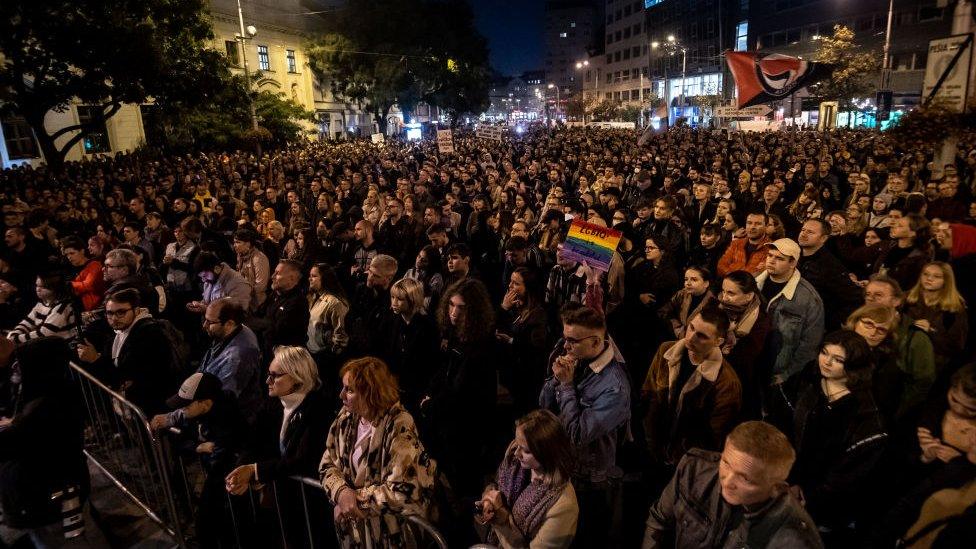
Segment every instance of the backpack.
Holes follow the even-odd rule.
[[[160,327],[169,341],[172,355],[171,362],[171,367],[174,372],[184,377],[192,370],[190,362],[191,353],[190,347],[181,331],[177,329],[173,323],[166,319],[154,319],[155,323]]]

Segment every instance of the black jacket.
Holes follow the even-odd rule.
[[[354,356],[378,352],[375,350],[387,347],[390,335],[393,316],[390,306],[390,294],[389,289],[378,289],[367,286],[365,282],[360,282],[354,291],[346,319],[346,330],[349,336],[349,352]]]
[[[51,499],[52,494],[71,486],[78,487],[83,498],[87,495],[89,480],[83,449],[83,410],[78,389],[68,379],[68,365],[70,350],[65,340],[54,337],[43,337],[24,343],[15,353],[21,369],[21,396],[11,424],[0,432],[0,499],[6,524],[15,528],[38,528],[61,520],[60,501]]]
[[[257,333],[263,347],[264,355],[269,361],[274,347],[281,345],[302,346],[306,344],[309,318],[310,314],[306,297],[300,286],[297,286],[284,292],[274,291],[264,302],[255,316],[247,325]]]
[[[382,357],[388,364],[392,373],[398,377],[401,393],[401,401],[411,413],[417,413],[420,400],[423,396],[438,365],[440,337],[436,322],[428,314],[415,314],[408,325],[400,315],[393,315],[390,320],[390,337],[386,338]]]
[[[181,381],[178,375],[177,365],[173,364],[172,343],[160,323],[151,318],[143,318],[135,322],[119,351],[117,365],[112,362],[112,348],[115,334],[109,336],[103,344],[99,360],[88,368],[98,377],[114,388],[123,388],[125,398],[142,409],[147,416],[166,411],[165,400],[176,392]]]
[[[259,414],[252,432],[252,438],[240,460],[240,464],[257,463],[258,482],[266,483],[296,475],[317,478],[319,464],[325,449],[327,435],[336,414],[320,391],[311,391],[292,414],[282,441],[280,435],[284,412],[280,399],[268,399]]]
[[[848,271],[842,263],[824,246],[810,256],[801,256],[798,267],[804,279],[811,283],[820,295],[823,301],[825,311],[825,327],[828,331],[841,326],[851,312],[864,302],[861,288],[854,283],[848,276]]]
[[[881,415],[869,390],[855,391],[829,404],[822,390],[818,364],[815,360],[805,371],[779,386],[774,396],[782,399],[783,406],[774,417],[774,421],[792,440],[798,456],[791,473],[789,483],[801,486],[806,502],[806,508],[820,526],[835,528],[842,527],[868,510],[864,505],[872,491],[871,487],[877,479],[872,475],[885,451],[889,436],[882,424]]]

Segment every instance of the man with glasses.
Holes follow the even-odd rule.
[[[613,532],[620,532],[613,524],[619,502],[622,471],[616,462],[616,450],[621,436],[626,436],[630,419],[630,385],[623,358],[607,334],[605,320],[602,314],[576,302],[565,305],[561,314],[563,336],[549,358],[549,375],[541,391],[540,406],[556,413],[575,446],[578,458],[577,466],[572,479],[579,504],[579,523],[575,543],[579,547],[605,546]]]
[[[173,374],[179,365],[173,364],[174,356],[171,342],[163,327],[153,319],[149,311],[143,307],[139,292],[135,289],[129,288],[111,294],[106,298],[105,315],[108,325],[114,332],[114,337],[107,340],[99,352],[88,338],[78,344],[77,353],[80,360],[88,365],[93,372],[149,415],[166,410],[165,400],[175,389],[177,381]]]
[[[213,342],[202,358],[198,371],[211,374],[220,379],[224,391],[234,395],[244,418],[249,424],[253,424],[262,401],[260,379],[261,353],[257,338],[253,331],[243,324],[246,316],[246,311],[242,304],[229,297],[224,297],[212,302],[207,306],[202,321],[203,329]]]

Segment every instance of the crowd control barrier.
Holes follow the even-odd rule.
[[[332,521],[332,507],[318,479],[294,477],[266,484],[259,490],[252,489],[240,496],[232,496],[223,489],[223,484],[208,485],[200,457],[181,445],[180,430],[152,431],[146,417],[140,409],[79,366],[72,364],[71,368],[85,406],[85,453],[90,463],[109,479],[121,492],[182,549],[190,547],[218,547],[222,549],[274,548],[295,549],[337,547],[337,537]],[[420,517],[408,515],[403,522],[406,547],[420,549],[447,549],[445,538],[431,523]],[[368,548],[382,548],[382,541],[373,539],[366,529],[358,528],[357,542]],[[207,513],[203,526],[211,529],[208,533],[201,532],[199,512]]]

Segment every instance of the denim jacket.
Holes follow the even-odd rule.
[[[628,435],[630,416],[630,383],[623,358],[609,337],[603,352],[590,362],[581,362],[577,368],[576,378],[572,384],[563,384],[551,374],[553,361],[563,353],[563,341],[559,341],[549,359],[549,376],[544,383],[540,396],[540,406],[553,412],[558,416],[578,452],[577,468],[574,477],[585,482],[600,483],[621,477],[621,471],[616,465],[616,452],[620,436]]]
[[[824,335],[824,312],[823,303],[819,294],[809,282],[802,278],[798,268],[781,291],[770,300],[767,309],[773,330],[771,348],[776,354],[773,358],[772,375],[784,381],[801,370],[817,357],[820,343]],[[764,271],[756,276],[757,286],[762,289],[768,278],[768,272]]]

